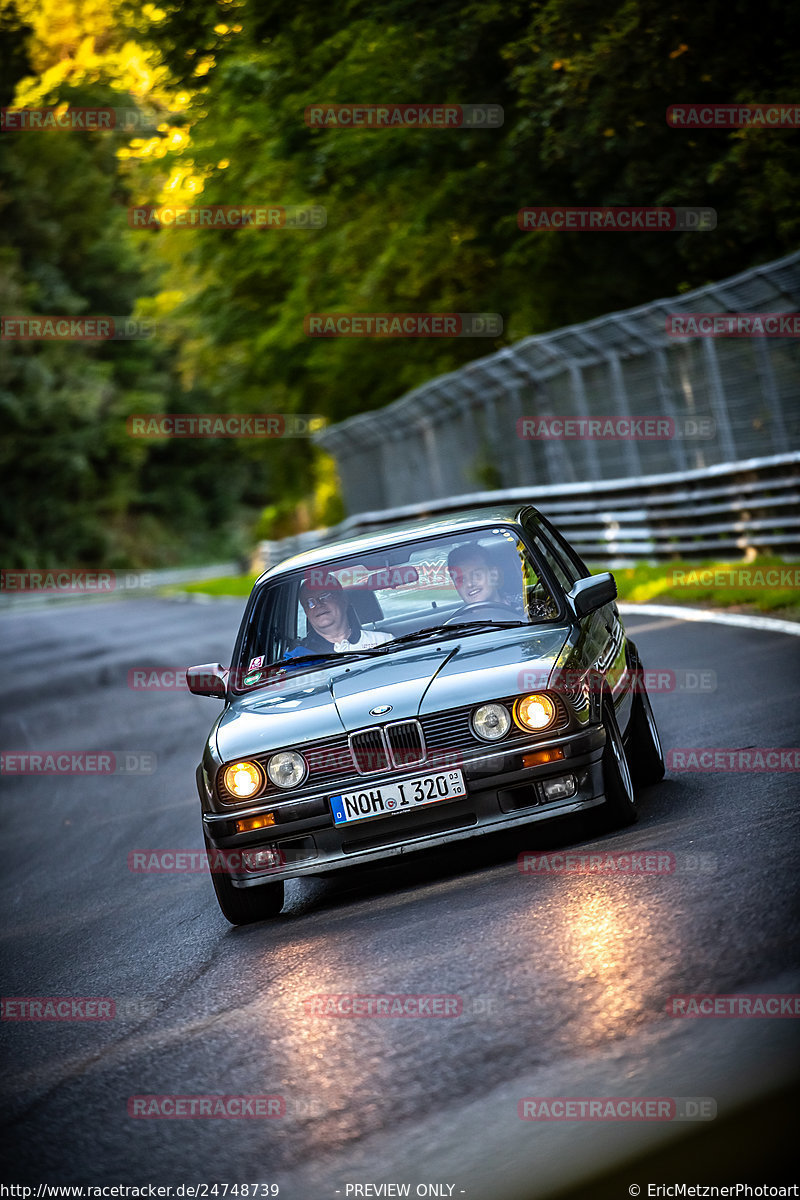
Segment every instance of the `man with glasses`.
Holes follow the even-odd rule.
[[[302,580],[299,598],[307,618],[309,629],[307,636],[289,654],[293,656],[302,648],[314,652],[335,652],[339,653],[373,647],[392,640],[391,635],[384,632],[363,630],[342,586],[334,575],[314,570]]]

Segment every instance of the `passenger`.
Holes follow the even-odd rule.
[[[493,563],[489,554],[478,543],[467,543],[453,549],[448,556],[448,572],[452,582],[465,605],[490,604],[510,607],[514,606],[514,597],[501,593],[500,589],[503,583],[503,574]]]

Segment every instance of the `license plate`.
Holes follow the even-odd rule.
[[[451,770],[377,786],[364,785],[363,789],[329,797],[335,825],[342,825],[400,813],[431,804],[463,797],[467,794],[461,770]]]

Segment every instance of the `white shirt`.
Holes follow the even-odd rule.
[[[347,640],[343,640],[334,642],[334,651],[339,652],[369,648],[393,640],[391,635],[384,632],[362,630],[359,638],[354,642]]]

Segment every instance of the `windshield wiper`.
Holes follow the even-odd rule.
[[[517,621],[501,622],[485,619],[459,623],[451,623],[430,627],[400,636],[380,648],[384,651],[389,650],[400,644],[432,636],[440,636],[444,634],[456,635],[466,630],[473,630],[479,628],[503,628],[528,627],[528,622]]]
[[[317,663],[336,661],[349,657],[381,656],[401,645],[425,638],[447,634],[456,635],[466,630],[481,628],[501,628],[528,627],[528,622],[515,621],[501,622],[486,620],[478,620],[469,622],[444,624],[405,634],[373,647],[357,648],[347,651],[310,652],[306,655],[285,657],[261,669],[268,675],[286,668],[311,666]],[[262,684],[272,681],[268,678],[257,681]]]
[[[263,670],[267,672],[273,672],[292,666],[307,666],[312,664],[338,660],[349,657],[369,655],[374,654],[378,647],[366,647],[343,651],[312,652],[308,654],[286,657],[266,666]]]

